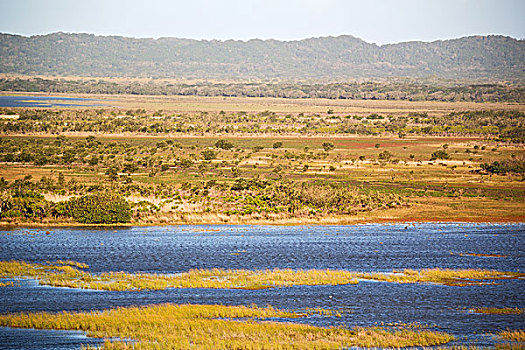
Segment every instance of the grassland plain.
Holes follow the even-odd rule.
[[[525,221],[525,151],[523,147],[525,124],[524,104],[422,101],[396,101],[165,96],[93,95],[74,95],[99,99],[109,107],[41,108],[3,108],[0,113],[10,117],[0,119],[1,204],[3,224],[68,225],[79,223],[63,210],[63,203],[71,198],[94,192],[118,193],[132,204],[131,225],[202,223],[262,224],[350,224],[366,222],[432,221],[519,222]]]

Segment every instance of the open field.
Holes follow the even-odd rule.
[[[387,222],[392,221],[481,221],[508,222],[525,221],[525,151],[524,146],[525,105],[504,103],[375,101],[313,99],[241,98],[171,96],[79,95],[113,103],[116,107],[3,108],[0,114],[10,117],[0,120],[0,155],[3,194],[3,223],[66,224],[78,222],[65,201],[88,193],[111,192],[123,196],[132,206],[132,224],[206,223],[249,223],[272,224]]]
[[[86,104],[103,104],[112,109],[145,109],[149,111],[186,112],[198,113],[203,112],[238,112],[257,113],[267,111],[283,114],[294,113],[311,113],[326,114],[329,109],[335,114],[368,115],[372,113],[401,116],[411,112],[428,113],[434,115],[443,115],[452,112],[498,110],[510,110],[525,111],[525,105],[517,103],[492,103],[425,101],[354,100],[341,100],[310,98],[306,99],[288,98],[234,97],[180,96],[168,96],[148,95],[142,96],[120,95],[41,93],[30,93],[30,95],[40,96],[72,97],[97,99],[99,101],[91,101]],[[18,92],[1,92],[0,95],[28,95],[28,93]]]

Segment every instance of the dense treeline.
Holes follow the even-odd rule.
[[[451,40],[428,42],[411,42],[379,46],[351,36],[314,38],[297,41],[257,40],[239,41],[195,40],[171,38],[149,39],[138,39],[114,36],[97,36],[86,34],[53,33],[48,35],[26,37],[0,33],[0,73],[12,73],[30,75],[85,76],[106,77],[144,77],[212,79],[338,79],[365,77],[428,77],[486,79],[523,79],[525,58],[524,41],[502,36],[474,36]]]
[[[217,112],[183,113],[175,113],[162,111],[148,112],[142,109],[132,110],[110,110],[98,109],[74,110],[26,109],[2,108],[0,114],[17,116],[17,118],[8,118],[0,119],[0,134],[19,134],[32,133],[55,134],[71,132],[102,133],[138,133],[154,135],[163,134],[188,134],[201,135],[224,134],[299,134],[307,135],[326,134],[382,135],[393,134],[402,137],[409,135],[480,135],[504,141],[525,142],[525,113],[517,111],[474,111],[454,112],[440,116],[432,116],[425,113],[411,112],[404,116],[372,114],[367,116],[351,115],[338,115],[331,113],[306,115],[302,113],[290,114],[280,114],[268,111],[253,113],[240,112],[236,113]],[[37,157],[37,152],[31,156]]]
[[[0,83],[0,91],[31,92],[63,93],[104,94],[159,95],[205,96],[252,97],[307,98],[386,100],[427,101],[448,101],[455,102],[459,101],[482,102],[510,102],[525,103],[525,87],[520,84],[501,83],[485,84],[470,84],[459,82],[453,84],[442,81],[429,82],[412,80],[389,80],[381,82],[345,83],[211,83],[207,82],[197,83],[176,83],[160,80],[152,80],[148,82],[129,81],[119,82],[101,79],[91,80],[44,79],[40,78],[1,78]]]

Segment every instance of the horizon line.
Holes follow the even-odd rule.
[[[33,34],[29,35],[25,34],[4,32],[0,32],[2,34],[25,37],[26,38],[30,38],[42,36],[47,36],[55,34],[82,35],[88,35],[98,37],[119,37],[133,39],[149,39],[153,40],[172,39],[189,40],[211,42],[224,42],[233,41],[246,43],[252,41],[267,41],[290,42],[297,42],[314,39],[350,37],[372,45],[382,46],[417,42],[424,43],[428,43],[448,41],[457,40],[465,38],[478,37],[504,37],[513,39],[519,41],[525,40],[525,38],[518,38],[511,35],[498,33],[484,34],[471,34],[443,39],[425,40],[410,40],[387,43],[380,44],[372,42],[369,42],[364,39],[351,34],[326,35],[306,37],[299,39],[284,39],[268,38],[264,39],[260,38],[240,39],[228,38],[230,39],[200,38],[194,38],[171,36],[160,36],[156,37],[152,36],[140,36],[138,37],[119,34],[100,34],[85,32],[54,31],[45,33]]]

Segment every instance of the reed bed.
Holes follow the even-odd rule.
[[[513,315],[521,314],[525,313],[525,309],[521,308],[493,308],[484,307],[480,308],[477,308],[473,309],[473,312],[481,314],[515,314]]]
[[[91,337],[118,339],[115,341],[105,340],[104,349],[255,349],[337,349],[354,346],[365,347],[391,347],[428,346],[444,344],[454,339],[446,333],[423,330],[411,330],[405,329],[389,330],[381,328],[324,328],[288,322],[263,321],[269,318],[295,318],[301,316],[269,307],[261,308],[254,306],[189,305],[164,304],[141,307],[120,308],[99,312],[77,313],[25,313],[0,315],[0,325],[9,327],[68,330],[83,330]]]
[[[492,284],[497,280],[523,278],[525,274],[514,272],[504,272],[489,270],[452,270],[444,269],[404,270],[400,272],[395,271],[391,274],[377,273],[371,274],[329,269],[323,270],[316,269],[308,270],[279,269],[265,270],[194,269],[187,272],[172,275],[139,273],[133,274],[122,272],[111,272],[96,274],[69,265],[51,264],[37,264],[20,261],[0,261],[0,278],[10,278],[17,277],[38,279],[40,284],[61,287],[117,291],[158,290],[163,290],[169,288],[206,288],[229,289],[261,289],[292,286],[297,285],[332,285],[357,284],[359,279],[401,283],[422,283],[427,282],[453,286],[463,286],[477,284]]]
[[[402,283],[421,283],[425,282],[453,286],[464,286],[473,285],[494,284],[498,280],[525,278],[525,273],[511,272],[505,272],[492,270],[472,269],[446,269],[434,268],[432,269],[426,269],[418,270],[406,269],[402,271],[395,271],[391,274],[374,273],[372,274],[360,274],[357,278],[380,281]]]
[[[502,339],[507,340],[514,341],[522,343],[525,342],[525,330],[507,330],[505,331],[499,332],[498,334]],[[519,344],[524,348],[525,348],[525,344]]]

